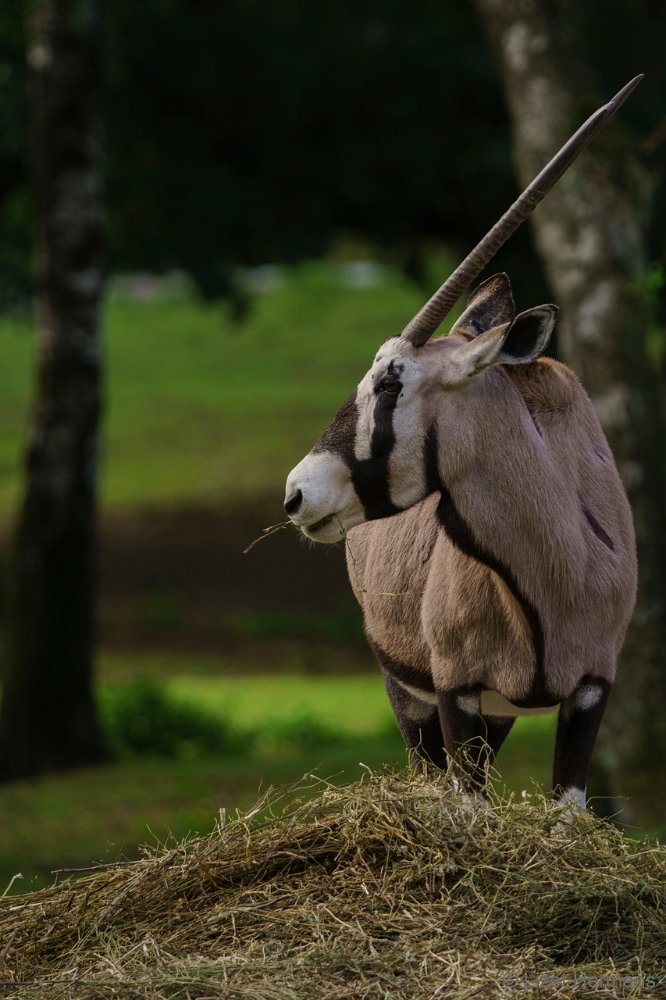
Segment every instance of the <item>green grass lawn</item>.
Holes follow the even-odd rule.
[[[318,723],[325,729],[332,728],[351,749],[376,741],[377,749],[390,748],[391,754],[385,763],[399,763],[405,760],[405,753],[379,673],[342,677],[307,677],[300,675],[236,677],[194,677],[177,674],[166,681],[166,689],[179,700],[202,707],[221,718],[232,720],[239,728],[251,730],[259,735],[259,747],[265,746],[267,754],[274,743],[272,732],[287,733],[302,720]],[[518,719],[498,760],[499,786],[505,783],[508,790],[520,791],[535,782],[546,786],[549,780],[556,714]],[[267,731],[268,737],[264,743],[261,739],[261,731]]]
[[[345,287],[334,264],[319,260],[290,270],[281,288],[258,296],[246,322],[236,324],[223,303],[206,304],[187,297],[174,296],[152,301],[138,301],[110,295],[105,306],[105,350],[107,372],[102,491],[107,508],[233,500],[255,494],[280,493],[286,473],[312,444],[366,370],[379,343],[400,329],[422,303],[423,293],[393,272],[381,284],[370,288]],[[8,513],[18,498],[36,345],[31,322],[0,317],[0,512]],[[439,283],[449,267],[442,255],[433,258],[433,285]]]

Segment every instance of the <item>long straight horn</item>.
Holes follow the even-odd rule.
[[[596,111],[576,132],[533,180],[508,210],[413,318],[402,332],[402,336],[416,346],[422,346],[436,330],[460,297],[488,264],[502,246],[529,215],[593,137],[617,111],[643,79],[643,74],[637,76],[624,86],[613,99]]]

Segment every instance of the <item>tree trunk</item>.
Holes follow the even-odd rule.
[[[90,0],[37,0],[29,5],[28,58],[31,80],[35,202],[37,207],[36,264],[40,348],[37,393],[27,457],[27,485],[12,556],[2,703],[0,709],[0,777],[7,779],[51,769],[67,768],[102,759],[104,751],[92,693],[94,643],[95,521],[100,383],[99,305],[102,288],[102,202],[100,176],[99,66],[96,5]]]
[[[596,779],[590,791],[614,796],[610,809],[621,812],[621,820],[654,828],[664,824],[666,795],[666,674],[661,666],[666,637],[666,611],[661,567],[666,566],[666,536],[660,510],[666,491],[666,422],[658,373],[645,346],[650,316],[646,285],[646,237],[652,187],[620,120],[612,121],[550,193],[532,217],[537,245],[561,312],[558,333],[559,355],[578,373],[589,392],[613,450],[633,507],[637,535],[640,571],[638,606],[621,659],[617,681],[598,745]],[[512,120],[520,181],[528,182],[576,127],[611,94],[602,97],[592,84],[576,22],[576,6],[567,0],[477,0],[477,6],[496,53]]]

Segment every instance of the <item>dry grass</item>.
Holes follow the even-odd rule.
[[[285,810],[278,796],[202,838],[23,897],[0,901],[0,995],[5,997],[142,998],[242,997],[257,1000],[364,998],[575,997],[665,996],[666,992],[666,848],[627,840],[615,829],[588,814],[576,818],[564,834],[556,825],[562,813],[541,797],[495,804],[494,811],[469,812],[443,779],[387,772],[339,789],[322,783],[316,795],[304,801],[291,792]]]

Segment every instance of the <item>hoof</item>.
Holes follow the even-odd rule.
[[[568,833],[573,822],[586,811],[585,790],[574,788],[570,788],[565,790],[558,798],[556,804],[559,808],[560,816],[553,828],[555,834],[560,835]]]

